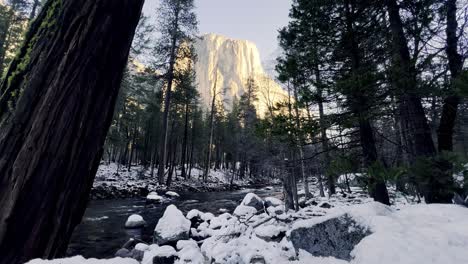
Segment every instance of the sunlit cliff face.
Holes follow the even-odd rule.
[[[249,77],[253,78],[258,88],[258,100],[255,104],[257,112],[260,116],[264,116],[268,109],[277,102],[286,100],[287,94],[275,81],[268,77],[263,68],[258,49],[254,43],[247,41],[230,39],[226,37],[214,34],[209,34],[203,36],[195,41],[194,46],[197,56],[197,60],[195,64],[195,68],[199,92],[201,97],[201,101],[204,108],[208,108],[211,104],[215,83],[215,79],[217,79],[216,86],[217,101],[223,103],[226,110],[230,110],[232,106],[234,98],[240,99],[246,89],[246,84]]]

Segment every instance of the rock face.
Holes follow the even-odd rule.
[[[351,260],[350,253],[359,242],[371,233],[366,228],[358,225],[349,215],[345,214],[344,215],[326,220],[310,226],[296,226],[291,230],[290,239],[296,250],[301,249],[305,250],[315,256],[326,257],[333,257],[345,260]]]
[[[191,225],[191,221],[185,218],[182,212],[175,207],[177,206],[171,205],[166,208],[166,209],[162,218],[158,222],[154,231],[154,242],[159,245],[162,245],[170,243],[174,243],[180,240],[186,240],[189,238],[189,234]]]
[[[207,34],[198,39],[194,45],[195,50],[197,54],[197,61],[195,65],[197,81],[202,103],[205,108],[209,107],[211,103],[213,91],[214,81],[217,75],[217,88],[218,92],[223,90],[223,98],[219,98],[219,102],[224,102],[225,109],[230,110],[235,98],[239,99],[244,93],[246,89],[246,82],[249,77],[254,78],[258,86],[259,90],[258,96],[259,100],[256,104],[257,111],[260,116],[263,116],[267,110],[269,105],[273,105],[278,102],[287,98],[287,93],[273,80],[264,71],[261,61],[258,49],[254,43],[244,40],[237,40],[214,34]]]

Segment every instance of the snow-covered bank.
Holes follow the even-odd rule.
[[[171,192],[167,193],[168,190],[179,192],[207,192],[214,191],[237,190],[241,188],[267,184],[268,182],[263,181],[241,180],[235,180],[231,186],[230,181],[230,174],[221,170],[211,170],[207,182],[203,182],[201,178],[202,170],[193,167],[190,179],[184,179],[179,176],[177,178],[175,175],[180,175],[180,171],[175,171],[172,185],[168,188],[164,185],[158,185],[156,177],[156,171],[154,171],[154,176],[151,176],[151,172],[150,168],[146,169],[140,166],[132,166],[129,172],[126,167],[112,163],[110,164],[102,164],[99,168],[93,186],[91,193],[91,199],[107,199],[118,198],[145,197],[151,192],[165,193],[171,197]]]
[[[455,205],[437,205],[413,204],[397,193],[391,190],[393,206],[389,207],[374,202],[361,190],[352,187],[353,194],[346,193],[327,198],[315,197],[304,202],[305,206],[297,212],[284,212],[282,201],[272,197],[263,199],[253,194],[248,194],[233,212],[216,215],[193,210],[184,215],[173,205],[168,206],[166,212],[155,228],[154,242],[159,244],[128,243],[132,245],[119,251],[118,256],[129,258],[112,260],[73,262],[78,258],[49,262],[36,261],[29,263],[36,264],[48,263],[73,264],[77,263],[96,264],[120,263],[124,264],[177,263],[254,263],[343,264],[347,263],[360,264],[418,264],[468,263],[468,226],[466,222],[468,218],[468,209]]]

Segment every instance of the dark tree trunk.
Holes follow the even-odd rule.
[[[177,11],[175,20],[176,22],[174,26],[173,32],[173,36],[171,42],[171,47],[169,65],[169,70],[167,76],[167,88],[165,92],[164,103],[164,107],[162,123],[162,131],[160,144],[160,158],[158,170],[158,180],[160,185],[164,184],[165,164],[166,164],[167,156],[168,129],[169,121],[169,116],[170,106],[172,94],[172,88],[174,79],[174,75],[177,51],[177,40],[178,36],[177,32],[179,27],[178,24],[178,17],[179,13]]]
[[[181,174],[182,178],[186,179],[187,178],[186,171],[186,165],[187,149],[188,133],[189,113],[189,103],[187,102],[185,106],[185,114],[184,133],[182,146],[182,150],[181,165],[182,165],[181,170]]]
[[[462,56],[458,52],[458,44],[457,29],[458,27],[456,14],[457,10],[457,0],[446,0],[447,20],[447,25],[446,29],[447,39],[447,44],[446,51],[452,80],[455,80],[459,75],[462,70],[463,64]],[[442,113],[438,130],[438,148],[439,152],[446,151],[453,151],[453,136],[458,107],[460,100],[459,96],[453,94],[445,98]]]
[[[19,98],[3,94],[1,99],[0,162],[0,264],[20,264],[32,258],[49,258],[64,255],[74,227],[79,223],[87,205],[88,197],[103,151],[102,147],[110,124],[123,72],[135,29],[140,17],[143,0],[49,0],[38,18],[32,25],[19,54],[6,75],[11,81],[2,83],[2,92],[20,94]],[[16,107],[11,109],[7,105]]]
[[[214,122],[215,108],[217,89],[217,78],[218,76],[216,71],[214,86],[213,89],[213,95],[211,107],[210,118],[210,129],[208,147],[208,151],[207,158],[203,175],[203,180],[206,182],[208,179],[209,174],[211,167],[212,146],[213,142],[214,128]]]
[[[420,97],[417,93],[416,89],[417,85],[417,75],[415,67],[411,61],[407,40],[404,33],[403,24],[399,12],[399,7],[396,0],[386,0],[386,4],[389,15],[390,27],[392,34],[393,54],[393,82],[399,94],[402,128],[407,137],[407,145],[410,146],[413,156],[413,160],[419,157],[432,158],[436,155],[436,151],[427,119],[424,112]],[[442,172],[434,175],[428,175],[421,187],[424,196],[427,203],[450,203],[452,196],[453,180],[448,162],[432,162],[434,166],[439,166]],[[454,115],[449,118],[454,120],[456,114],[456,110]],[[448,111],[453,113],[453,108]],[[441,122],[450,121],[451,120],[445,120]],[[442,127],[446,128],[444,124]]]
[[[393,55],[392,80],[397,92],[400,108],[400,113],[403,131],[408,134],[408,144],[412,149],[412,153],[414,157],[430,157],[435,155],[435,149],[431,134],[430,128],[422,105],[420,96],[417,93],[417,75],[415,67],[411,60],[408,44],[404,31],[402,21],[399,12],[399,7],[396,0],[386,0],[387,9],[389,16],[390,28],[392,35]]]

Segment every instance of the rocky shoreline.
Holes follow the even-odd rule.
[[[189,179],[184,179],[176,176],[169,188],[165,185],[159,185],[154,177],[150,176],[150,172],[140,167],[136,167],[129,171],[123,170],[118,173],[115,164],[101,165],[99,169],[90,194],[90,199],[96,200],[120,199],[145,197],[151,192],[164,193],[168,191],[173,191],[181,193],[190,192],[194,193],[205,192],[213,192],[232,191],[250,188],[259,188],[277,183],[267,179],[248,180],[234,181],[231,185],[227,173],[219,170],[211,172],[207,182],[203,182],[200,178],[201,171],[197,169],[192,170],[194,176]]]

